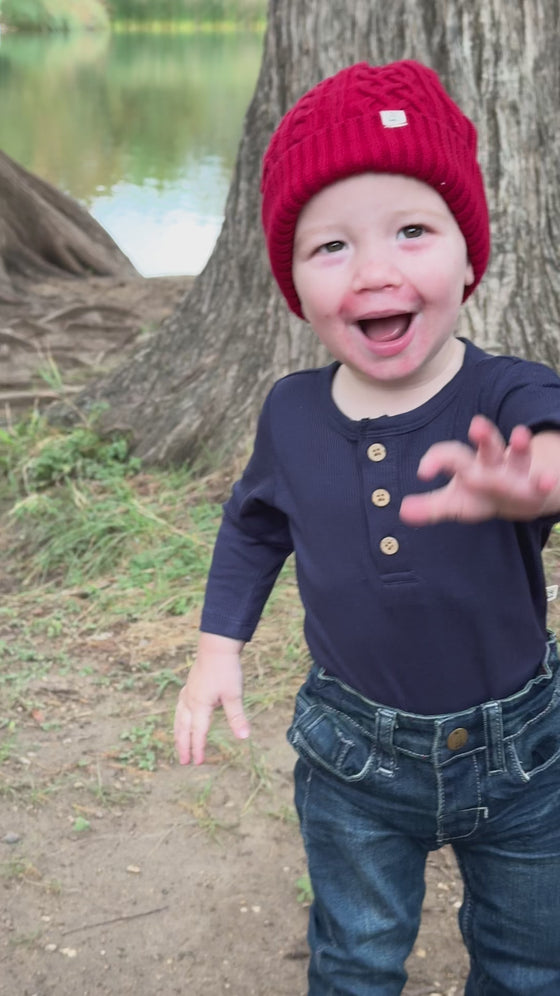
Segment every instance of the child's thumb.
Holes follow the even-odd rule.
[[[250,728],[244,712],[241,698],[233,698],[222,702],[225,714],[229,725],[234,735],[239,739],[247,739],[250,734]]]

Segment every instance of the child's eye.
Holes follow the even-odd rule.
[[[339,252],[344,249],[346,244],[340,240],[335,240],[325,243],[318,248],[321,253],[326,253],[330,254]]]
[[[415,239],[420,237],[424,234],[426,230],[424,226],[420,225],[407,225],[400,229],[399,233],[399,237],[409,240],[410,239]]]

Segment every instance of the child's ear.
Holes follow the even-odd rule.
[[[465,277],[465,286],[470,286],[474,282],[475,278],[474,271],[472,266],[470,262],[468,262],[467,265]]]

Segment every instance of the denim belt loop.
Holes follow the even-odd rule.
[[[506,771],[501,703],[495,701],[483,704],[482,708],[487,752],[487,769],[489,774]]]
[[[396,755],[393,738],[393,735],[396,723],[396,711],[383,708],[379,708],[377,712],[376,732],[377,748],[377,772],[391,776],[394,774],[396,767]]]

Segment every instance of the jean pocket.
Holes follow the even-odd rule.
[[[294,718],[287,734],[288,740],[301,757],[311,765],[325,770],[346,782],[356,782],[364,778],[372,766],[374,758],[374,743],[367,731],[363,727],[348,716],[329,706],[312,702],[301,691],[297,697]]]
[[[510,759],[513,772],[526,782],[549,767],[560,759],[560,716],[558,703],[556,699],[539,715],[527,722],[518,733],[507,739],[505,743]]]

